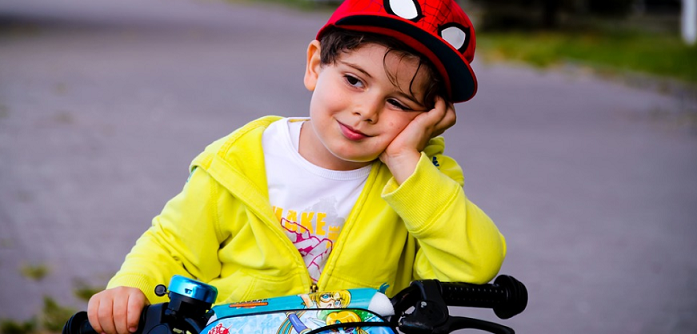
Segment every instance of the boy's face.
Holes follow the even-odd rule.
[[[308,49],[308,62],[305,77],[305,86],[313,92],[310,107],[311,121],[303,127],[300,140],[300,154],[314,164],[325,168],[337,170],[347,170],[362,167],[377,159],[399,133],[417,116],[427,109],[424,99],[425,89],[428,79],[427,71],[418,67],[418,59],[403,56],[397,52],[388,52],[387,48],[381,45],[370,43],[348,52],[340,54],[335,63],[322,65],[319,58],[320,54],[320,43],[313,40]]]

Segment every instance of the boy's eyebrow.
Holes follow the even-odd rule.
[[[361,72],[367,76],[367,77],[372,78],[372,75],[363,69],[358,65],[342,60],[339,60],[337,61],[345,65],[353,68]]]

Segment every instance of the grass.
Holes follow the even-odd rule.
[[[35,332],[36,328],[36,320],[30,320],[23,322],[19,322],[11,320],[0,320],[0,333],[5,334],[27,334]]]
[[[53,299],[49,297],[44,297],[44,304],[41,316],[41,325],[46,330],[53,333],[60,333],[65,323],[76,311],[74,309],[60,305]]]
[[[74,295],[79,299],[86,302],[95,294],[105,289],[103,286],[94,286],[82,281],[78,280],[74,283],[77,287],[73,290]]]
[[[19,321],[8,319],[0,319],[0,334],[45,334],[60,333],[64,325],[67,321],[76,311],[75,309],[61,305],[54,299],[48,296],[44,296],[42,310],[34,317],[25,321]],[[80,281],[76,281],[77,288],[74,291],[75,296],[86,303],[93,294],[102,290],[102,288],[88,285],[87,283]]]
[[[0,334],[42,334],[61,333],[64,325],[67,321],[77,310],[61,305],[52,298],[44,295],[44,301],[43,306],[39,315],[28,320],[24,321],[19,321],[7,319],[0,319]]]
[[[47,334],[60,333],[65,323],[78,310],[62,305],[53,298],[49,296],[43,296],[43,305],[39,313],[27,321],[19,321],[11,319],[5,319],[0,317],[0,334]],[[81,279],[76,279],[72,282],[74,286],[73,295],[83,302],[87,302],[93,294],[103,290],[103,286],[94,286]],[[20,269],[21,275],[30,280],[39,281],[46,277],[50,272],[49,266],[45,264],[25,264]]]
[[[629,72],[635,72],[677,79],[692,84],[697,84],[697,46],[686,46],[679,37],[659,32],[616,31],[614,32],[505,32],[480,33],[477,37],[478,55],[486,61],[520,61],[542,68],[572,63],[619,74]]]
[[[21,274],[25,277],[36,281],[40,281],[50,273],[50,269],[47,265],[43,264],[39,264],[35,265],[25,264],[20,269]]]

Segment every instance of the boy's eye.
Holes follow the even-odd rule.
[[[351,86],[358,87],[363,87],[363,84],[361,80],[353,76],[349,75],[344,75],[345,79]]]
[[[387,102],[392,105],[400,109],[405,110],[411,110],[410,108],[401,103],[397,100],[393,99],[389,99]]]

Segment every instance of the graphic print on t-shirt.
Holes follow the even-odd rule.
[[[355,170],[330,170],[314,165],[301,156],[298,151],[300,134],[306,119],[286,119],[271,123],[264,132],[262,140],[267,178],[269,202],[273,208],[278,223],[301,254],[312,279],[316,282],[319,278],[342,229],[362,191],[372,167],[369,165]]]
[[[343,221],[336,223],[332,223],[328,220],[327,213],[311,211],[305,212],[298,212],[277,207],[273,207],[274,212],[278,218],[285,233],[299,251],[303,258],[313,281],[317,281],[338,237]]]

